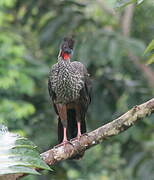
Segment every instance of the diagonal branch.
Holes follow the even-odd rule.
[[[74,156],[78,153],[84,151],[85,151],[93,146],[98,144],[100,143],[108,137],[112,136],[117,135],[133,125],[139,120],[148,116],[152,113],[154,113],[154,98],[140,105],[135,106],[130,110],[118,118],[104,125],[93,131],[81,136],[80,141],[76,141],[78,140],[76,139],[71,140],[71,144],[69,144],[64,147],[64,145],[54,147],[51,149],[41,154],[42,157],[45,162],[49,165],[53,165],[58,162],[65,160]],[[14,175],[9,175],[5,176],[5,180],[15,180],[23,176],[25,176],[25,174],[18,174]]]
[[[128,128],[130,127],[139,120],[149,115],[154,112],[154,98],[142,104],[134,106],[133,108],[118,118],[109,123],[106,124],[93,131],[81,136],[80,141],[76,141],[78,140],[76,139],[71,140],[71,144],[66,145],[65,148],[62,146],[55,147],[41,154],[44,160],[47,164],[52,165],[56,163],[74,156],[79,152],[85,151],[95,145],[100,143],[108,137],[116,135],[124,131]]]

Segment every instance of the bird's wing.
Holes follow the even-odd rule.
[[[53,83],[52,85],[53,79],[53,77],[57,76],[58,65],[56,63],[55,66],[54,64],[50,70],[48,80],[48,88],[49,94],[52,100],[53,106],[55,111],[58,116],[58,139],[59,143],[61,143],[63,139],[63,127],[58,111],[57,107],[55,103],[56,98],[56,94],[55,93],[52,89]]]
[[[77,122],[74,121],[74,119],[79,120],[81,128],[81,134],[87,133],[86,132],[86,123],[85,119],[86,113],[88,109],[88,107],[91,101],[91,81],[88,73],[85,67],[82,63],[75,61],[71,63],[71,64],[77,72],[77,74],[79,73],[84,82],[83,87],[80,91],[80,95],[79,99],[75,102],[74,102],[75,104],[76,110],[74,113],[72,109],[72,114],[68,115],[68,128],[70,133],[70,137],[73,138],[77,136],[77,132],[78,130],[77,126]],[[84,154],[84,152],[82,152],[73,157],[73,159],[80,159]]]
[[[58,111],[56,107],[56,104],[54,103],[56,99],[56,95],[54,91],[52,89],[52,83],[53,77],[57,75],[57,70],[58,68],[56,63],[55,66],[54,64],[50,70],[48,80],[48,88],[49,94],[52,99],[53,105],[56,113],[58,116]]]
[[[84,85],[80,92],[80,100],[82,104],[83,104],[85,108],[84,108],[87,112],[88,105],[90,104],[91,100],[91,88],[92,90],[91,80],[87,71],[87,70],[83,64],[77,61],[72,62],[71,64],[79,74],[83,77]]]
[[[87,111],[89,105],[91,101],[91,81],[88,73],[87,70],[83,64],[79,62],[75,61],[71,63],[72,65],[78,72],[83,78],[84,83],[83,87],[80,91],[80,96],[78,104],[79,104],[80,108],[81,117],[81,121],[85,121],[85,115]]]

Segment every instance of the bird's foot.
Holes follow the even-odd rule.
[[[74,147],[72,143],[70,141],[66,140],[67,141],[64,141],[59,145],[63,146],[63,149],[65,153],[69,156],[72,152],[72,151],[74,148]]]
[[[69,144],[72,145],[72,143],[70,141],[66,140],[63,141],[63,142],[55,146],[55,148],[57,148],[61,146],[67,147],[65,146]]]
[[[78,142],[79,141],[82,135],[81,133],[78,133],[77,138]]]
[[[71,143],[67,140],[63,140],[63,142],[59,144],[62,146],[64,145],[65,147],[68,143],[69,144]]]

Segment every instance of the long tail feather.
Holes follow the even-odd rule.
[[[74,109],[69,109],[67,112],[67,116],[68,120],[67,118],[68,122],[67,120],[68,123],[67,128],[67,132],[68,138],[69,140],[76,137],[77,135],[77,126],[76,117],[76,113]]]
[[[68,132],[68,138],[71,139],[76,137],[77,135],[77,124],[76,117],[76,113],[74,109],[70,109],[70,111],[69,109],[67,113],[68,121],[68,130],[67,128]],[[85,116],[84,119],[81,120],[81,132],[82,134],[86,132],[86,129]],[[69,159],[74,159],[78,160],[76,159],[81,159],[84,154],[84,152],[77,154],[73,157]]]

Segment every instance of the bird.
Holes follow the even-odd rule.
[[[49,72],[48,83],[48,88],[50,97],[51,97],[54,109],[58,117],[58,140],[59,144],[66,145],[70,139],[76,138],[79,140],[82,134],[86,133],[86,123],[85,118],[89,105],[91,101],[91,80],[86,68],[81,62],[77,61],[71,61],[73,53],[74,41],[73,37],[64,37],[62,42],[60,46],[57,63],[52,66]],[[79,157],[84,155],[80,154]]]

